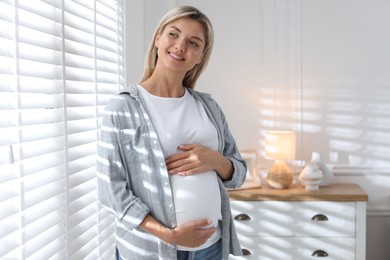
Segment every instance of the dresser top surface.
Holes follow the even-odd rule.
[[[229,190],[229,195],[232,200],[257,201],[273,200],[286,201],[368,201],[368,194],[357,184],[348,184],[336,183],[329,186],[321,187],[317,190],[306,190],[302,185],[294,185],[287,189],[283,189],[281,190],[268,187],[245,189]]]

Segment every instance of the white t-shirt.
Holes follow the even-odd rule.
[[[193,96],[186,90],[184,96],[177,98],[166,98],[152,95],[142,87],[138,86],[157,132],[164,154],[165,158],[181,152],[177,147],[182,144],[201,144],[213,150],[218,150],[218,141],[217,130],[207,115],[201,103],[195,100]],[[222,217],[221,212],[221,200],[216,171],[207,172],[188,176],[171,175],[170,179],[173,192],[177,224],[179,225],[194,220],[205,219],[209,219],[213,221],[212,226],[217,226]],[[178,246],[178,249],[189,251],[206,248],[218,240],[222,236],[219,229],[206,243],[197,248],[190,248]]]

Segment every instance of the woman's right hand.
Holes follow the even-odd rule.
[[[142,229],[156,236],[165,242],[171,244],[189,247],[197,247],[205,243],[210,236],[216,231],[216,227],[209,227],[212,222],[206,219],[193,221],[182,224],[172,229],[164,226],[155,219],[149,214],[148,214],[140,225]]]
[[[216,229],[215,227],[208,227],[211,223],[208,219],[204,219],[202,220],[198,220],[189,222],[181,225],[171,230],[170,238],[168,242],[172,244],[188,247],[196,247],[200,246],[206,242],[208,238],[212,236]]]

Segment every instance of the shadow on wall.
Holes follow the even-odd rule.
[[[366,177],[360,181],[364,186],[371,185],[368,190],[377,191],[383,190],[382,194],[374,194],[370,199],[376,196],[382,206],[390,210],[390,183],[385,181],[390,177],[389,171],[390,167],[390,84],[380,83],[365,84],[350,82],[331,82],[327,83],[315,82],[305,82],[302,87],[289,88],[276,86],[260,88],[259,99],[259,122],[261,130],[288,129],[297,131],[297,160],[306,161],[310,160],[312,151],[320,151],[325,162],[332,165],[336,177],[353,177],[353,181],[357,181],[355,177]],[[264,142],[260,140],[262,146],[259,154],[264,158]],[[264,132],[260,135],[264,140]],[[377,188],[373,189],[374,184]]]
[[[312,151],[320,151],[327,162],[340,167],[365,167],[381,170],[390,168],[390,85],[381,83],[363,86],[351,83],[326,83],[304,84],[303,89],[284,89],[276,87],[269,88],[265,87],[260,89],[260,129],[264,130],[285,129],[292,129],[298,132],[297,159],[308,161]]]

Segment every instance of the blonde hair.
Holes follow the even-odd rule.
[[[162,33],[167,25],[168,24],[178,19],[183,18],[189,18],[200,23],[203,27],[205,31],[205,44],[203,52],[203,58],[200,63],[194,66],[191,70],[187,72],[184,78],[182,83],[184,87],[194,88],[196,82],[199,77],[206,67],[210,57],[214,41],[214,33],[212,25],[210,21],[207,16],[194,7],[190,6],[179,6],[172,10],[162,17],[155,31],[152,39],[149,46],[146,54],[145,59],[144,71],[140,82],[142,82],[149,78],[152,74],[155,68],[157,61],[158,57],[157,53],[157,49],[155,45],[155,41],[158,33]]]

